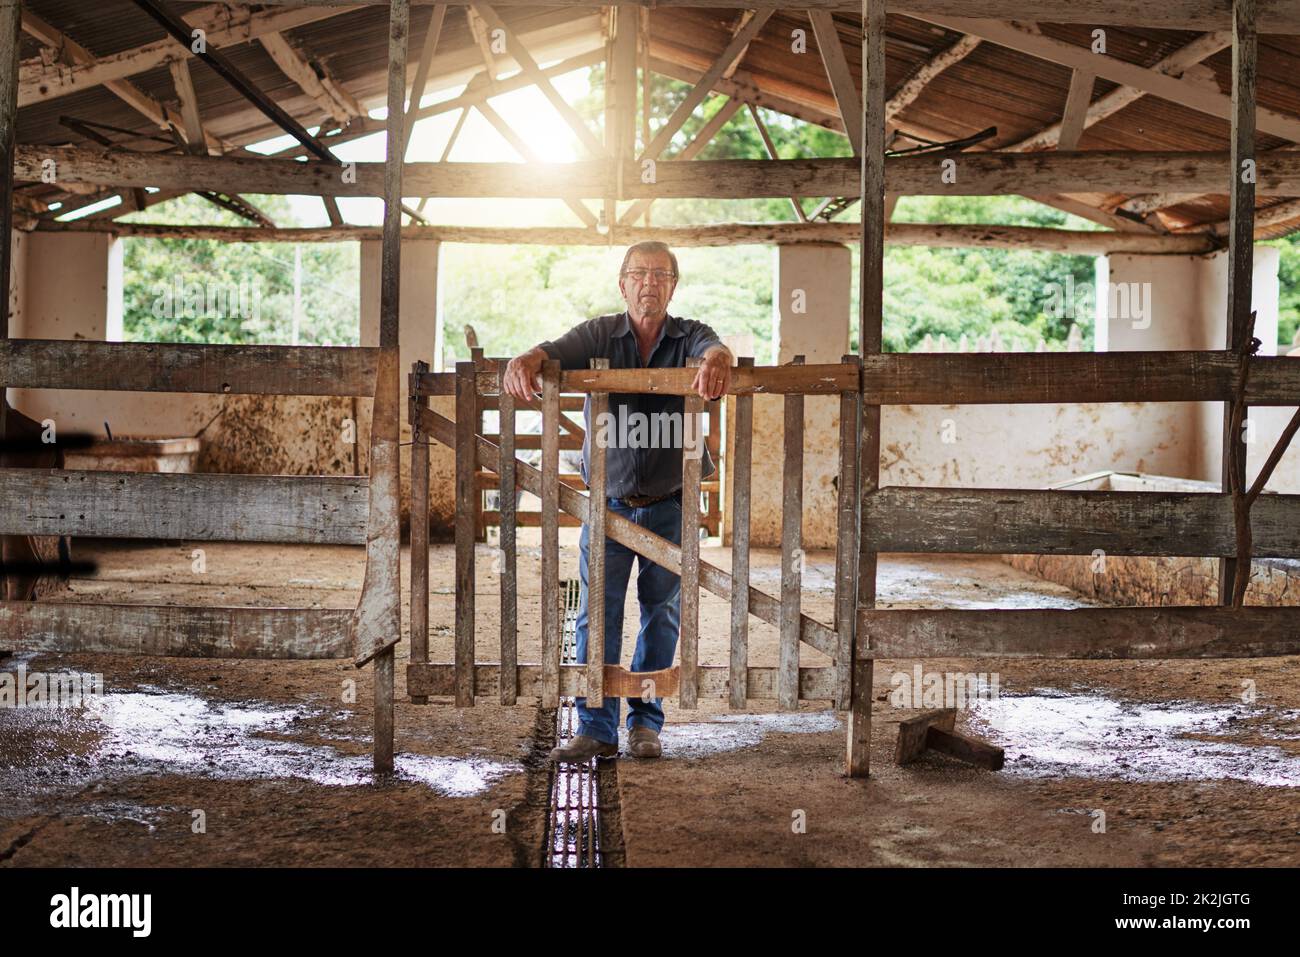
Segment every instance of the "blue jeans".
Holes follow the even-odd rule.
[[[625,598],[634,559],[638,562],[637,593],[640,606],[640,628],[630,669],[635,672],[671,668],[679,635],[680,577],[607,537],[605,545],[605,620],[604,659],[606,664],[620,664]],[[675,543],[680,545],[682,514],[679,495],[636,509],[615,498],[609,501],[611,510]],[[578,733],[609,743],[617,744],[620,698],[606,696],[602,708],[588,708],[584,697],[575,698],[579,719]],[[576,651],[578,663],[587,662],[588,630],[588,583],[589,528],[584,524],[580,539],[580,606],[576,623]],[[627,728],[640,725],[659,731],[665,723],[661,697],[649,702],[636,698],[628,698]]]

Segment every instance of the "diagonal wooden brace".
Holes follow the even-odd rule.
[[[636,524],[622,515],[606,509],[606,535],[675,574],[681,572],[680,549],[670,541]],[[800,639],[833,659],[838,652],[838,639],[833,629],[806,615],[800,615]],[[418,414],[421,431],[447,446],[455,447],[455,422],[430,410],[421,409]],[[726,601],[731,599],[732,577],[721,569],[701,561],[699,567],[700,586]],[[779,626],[782,607],[779,600],[751,586],[749,590],[750,612],[761,620]],[[563,484],[559,488],[560,508],[583,521],[587,520],[588,496]],[[516,461],[517,486],[535,495],[541,491],[541,471],[521,461]],[[498,446],[477,435],[479,467],[495,471],[499,468]]]

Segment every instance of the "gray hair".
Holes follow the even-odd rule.
[[[672,270],[675,278],[681,278],[677,258],[667,244],[661,241],[643,241],[630,246],[626,252],[619,272],[620,276],[625,275],[630,260],[634,253],[639,253],[651,254],[662,253],[668,256],[672,265]]]

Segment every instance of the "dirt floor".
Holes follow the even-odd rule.
[[[628,865],[1297,865],[1300,855],[1300,658],[1203,662],[927,661],[924,672],[984,673],[998,694],[959,711],[958,728],[1006,747],[1006,768],[988,773],[935,754],[904,768],[891,763],[898,720],[917,712],[897,705],[917,661],[876,663],[872,776],[858,781],[843,776],[844,728],[840,713],[818,709],[729,713],[721,700],[687,713],[668,702],[663,760],[616,762],[622,853]],[[482,699],[473,710],[405,701],[405,642],[398,648],[397,777],[378,785],[370,777],[371,672],[345,662],[263,662],[21,654],[0,660],[0,674],[70,672],[103,676],[103,692],[78,709],[0,709],[0,866],[99,865],[305,865],[534,866],[541,862],[554,717],[527,699],[510,709]],[[74,580],[70,600],[352,607],[365,567],[361,548],[206,544],[198,573],[192,544],[91,544],[76,553],[101,565],[94,579]],[[892,607],[1073,607],[1088,601],[990,558],[884,556],[880,566],[880,603]],[[431,570],[431,654],[450,661],[453,577],[451,546],[435,546]],[[528,533],[521,535],[520,660],[538,660],[539,553]],[[492,548],[478,553],[479,660],[497,660],[497,594]],[[701,601],[701,663],[726,664],[729,607],[709,594]],[[831,622],[833,555],[811,554],[805,576],[805,612]],[[752,621],[751,665],[776,664],[776,628]],[[780,583],[777,552],[753,552],[754,584],[776,594]],[[563,575],[577,577],[576,530],[563,530]],[[729,552],[705,546],[703,559],[726,567]],[[634,587],[626,611],[626,632],[635,634]],[[827,663],[805,648],[804,665]]]

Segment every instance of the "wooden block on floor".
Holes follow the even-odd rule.
[[[914,717],[900,721],[894,762],[902,766],[919,758],[927,746],[927,731],[932,726],[951,731],[955,728],[956,709],[939,709],[925,712]]]
[[[896,764],[905,765],[919,758],[927,748],[990,770],[1000,770],[1004,765],[1004,749],[954,731],[956,709],[937,709],[900,721],[895,756]]]

